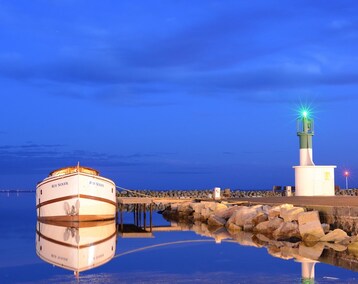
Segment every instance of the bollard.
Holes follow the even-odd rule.
[[[219,187],[215,187],[213,191],[213,194],[214,200],[219,200],[221,199],[221,195],[220,194],[221,188]]]
[[[285,196],[292,196],[292,190],[291,186],[285,186]]]

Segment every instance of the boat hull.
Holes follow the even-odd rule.
[[[117,210],[116,195],[116,191],[114,182],[101,176],[97,176],[80,172],[65,175],[49,177],[37,185],[36,193],[36,201],[37,217],[40,222],[53,221],[69,221],[73,222],[80,221],[87,221],[110,220],[115,218]]]

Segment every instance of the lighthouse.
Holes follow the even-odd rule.
[[[313,119],[309,117],[309,112],[305,110],[302,113],[302,118],[297,120],[297,135],[299,136],[300,152],[300,166],[314,166],[312,154],[312,137],[314,134],[313,125],[314,127],[313,120]]]
[[[308,110],[303,110],[297,120],[297,135],[299,138],[299,166],[294,166],[295,172],[295,196],[335,196],[334,183],[334,170],[337,166],[327,165],[328,166],[315,165],[313,161],[313,145],[312,140],[314,133],[314,122],[313,118]]]

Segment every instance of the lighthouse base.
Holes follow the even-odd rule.
[[[335,166],[294,166],[295,172],[295,196],[334,196],[335,194],[334,169],[337,167]]]

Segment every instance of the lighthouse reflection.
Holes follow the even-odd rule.
[[[76,276],[81,272],[97,267],[106,263],[112,259],[115,253],[116,247],[116,229],[115,220],[110,221],[94,222],[86,222],[70,223],[66,222],[46,223],[37,222],[36,231],[36,253],[42,260],[59,267],[73,271]]]

